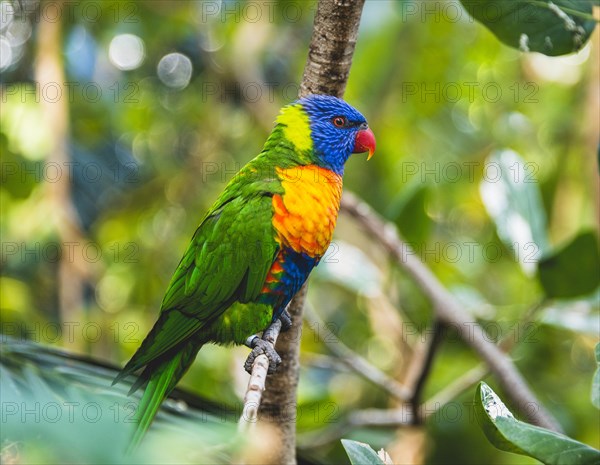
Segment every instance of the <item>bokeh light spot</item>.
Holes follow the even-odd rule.
[[[157,68],[157,72],[158,76],[163,83],[169,87],[179,89],[183,89],[189,84],[193,70],[191,60],[185,55],[178,53],[171,53],[161,58]]]
[[[122,34],[114,37],[111,42],[109,48],[109,59],[114,66],[121,70],[132,70],[137,68],[143,63],[145,56],[144,42],[138,36],[131,34]]]
[[[0,70],[3,70],[7,68],[12,64],[13,58],[13,54],[11,45],[9,41],[6,37],[0,35]]]
[[[18,21],[14,21],[7,27],[6,34],[10,41],[13,47],[23,45],[31,36],[32,32],[32,28],[30,22],[26,18]]]

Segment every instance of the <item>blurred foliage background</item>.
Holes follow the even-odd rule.
[[[12,1],[0,1],[1,149],[2,268],[0,280],[2,336],[53,345],[121,365],[130,357],[152,325],[168,281],[200,219],[238,169],[259,152],[280,107],[296,98],[312,29],[314,2],[118,2],[106,1],[54,2],[56,10],[45,10],[36,2],[23,0],[25,14]],[[561,246],[583,230],[598,230],[598,181],[599,75],[598,32],[578,54],[555,58],[523,53],[505,46],[454,2],[367,1],[345,98],[367,117],[379,143],[371,162],[358,155],[348,161],[344,183],[396,226],[424,261],[495,339],[514,338],[513,357],[535,392],[572,438],[600,447],[598,412],[590,405],[590,387],[595,365],[593,349],[600,330],[598,292],[570,300],[548,301],[534,274],[540,250],[528,248],[527,235],[513,248],[507,246],[489,212],[494,206],[481,183],[499,180],[489,158],[507,153],[521,164],[508,173],[540,191],[541,203],[530,216],[545,225],[550,245]],[[340,435],[386,448],[397,463],[536,463],[489,446],[471,413],[472,388],[436,410],[423,425],[386,428],[347,426],[348,414],[367,408],[398,407],[387,394],[344,367],[322,343],[331,330],[337,339],[400,382],[407,378],[409,361],[430,338],[431,309],[418,288],[351,219],[341,216],[331,250],[310,280],[309,305],[321,320],[308,319],[303,330],[298,413],[299,448],[320,463],[345,462]],[[242,366],[248,349],[206,346],[181,386],[228,409],[240,409],[247,378]],[[436,358],[424,392],[427,400],[478,363],[476,355],[449,331]]]

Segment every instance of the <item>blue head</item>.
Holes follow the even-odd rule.
[[[284,109],[278,120],[286,126],[284,133],[286,137],[292,141],[299,150],[312,150],[312,161],[319,166],[329,169],[341,175],[346,161],[352,153],[369,152],[369,159],[375,150],[375,139],[363,115],[347,103],[336,97],[321,95],[310,95],[299,100]]]

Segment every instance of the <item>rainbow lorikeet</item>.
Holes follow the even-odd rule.
[[[204,343],[242,344],[251,336],[264,330],[277,319],[290,323],[285,308],[324,254],[330,244],[340,205],[344,164],[352,153],[369,152],[369,159],[375,150],[375,138],[364,117],[344,101],[331,96],[311,95],[283,107],[261,153],[239,171],[202,220],[172,278],[163,300],[159,317],[153,328],[114,382],[145,367],[131,392],[146,384],[138,410],[138,424],[133,442],[137,443],[143,436],[163,401],[191,365]],[[261,338],[252,338],[253,354],[265,353],[269,359],[271,372],[281,359]]]

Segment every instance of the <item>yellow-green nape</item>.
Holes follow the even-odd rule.
[[[313,147],[309,117],[303,109],[301,105],[297,104],[293,104],[283,108],[277,119],[277,123],[284,125],[283,130],[284,137],[294,144],[297,149],[301,151],[311,150]]]

